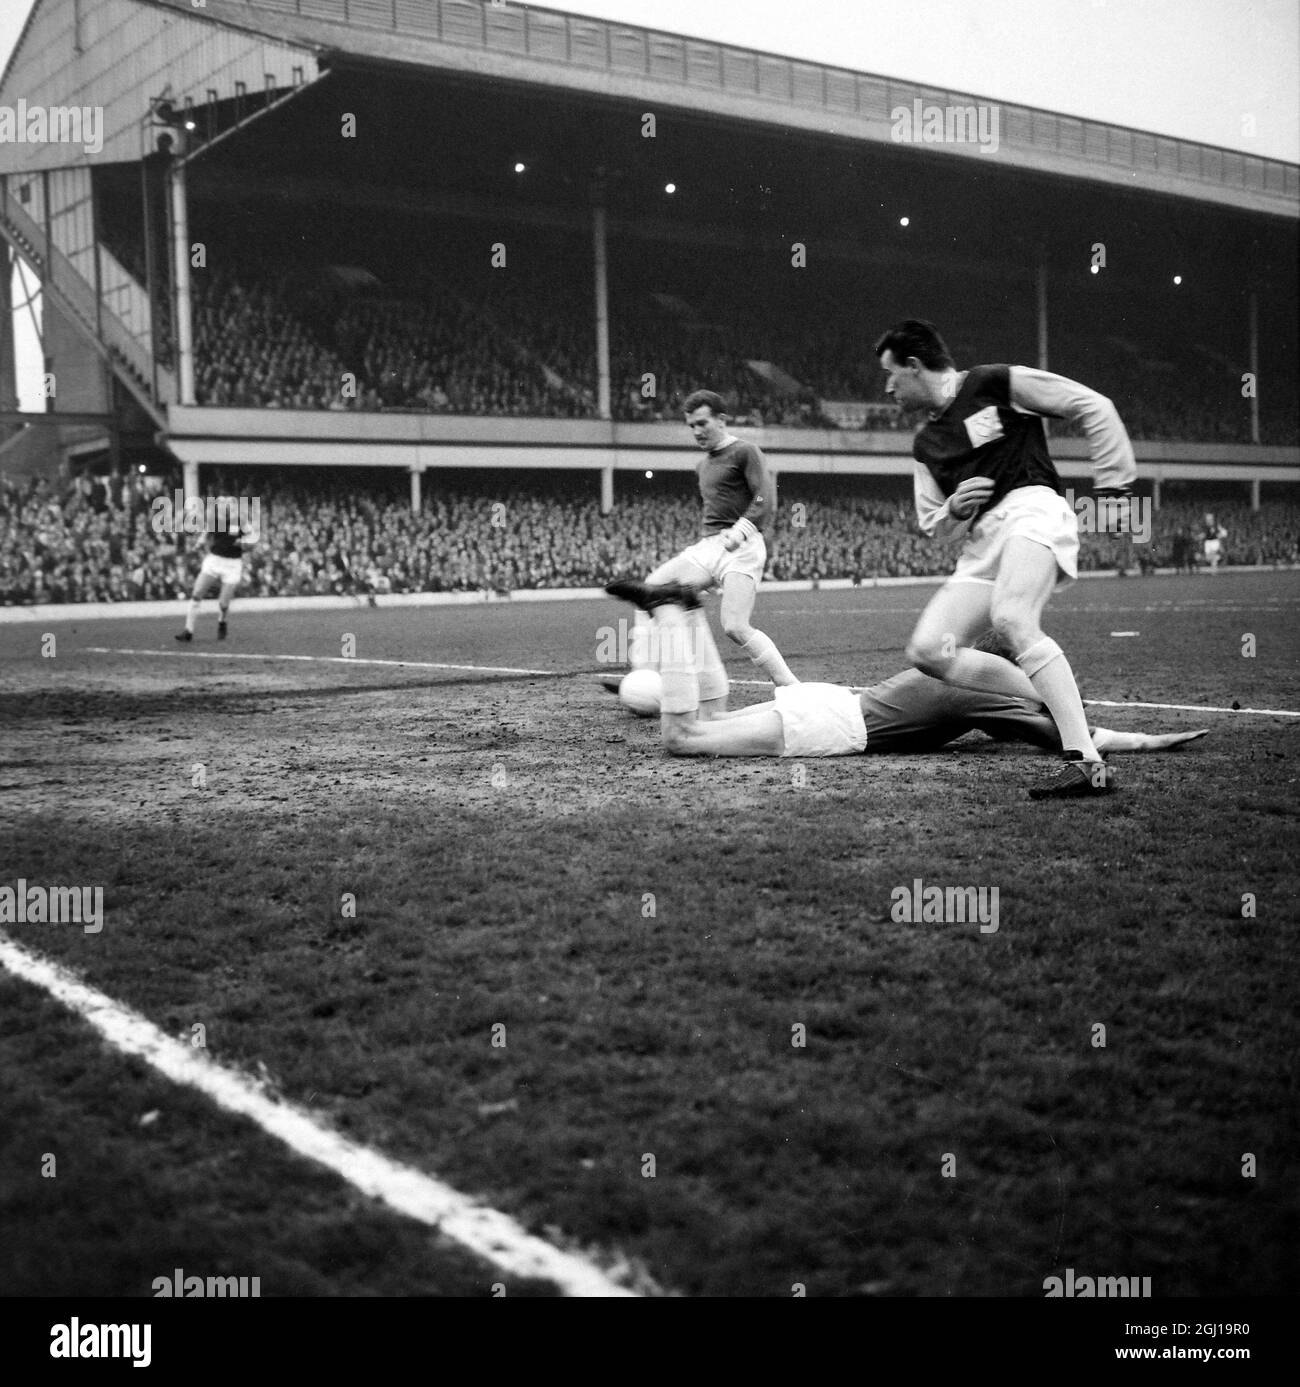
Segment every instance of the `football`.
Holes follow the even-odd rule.
[[[659,673],[652,669],[637,669],[629,672],[622,680],[619,687],[619,698],[623,705],[639,717],[655,717],[661,712],[662,685]]]

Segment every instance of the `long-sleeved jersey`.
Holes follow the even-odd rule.
[[[775,518],[777,503],[776,479],[760,450],[750,442],[738,439],[710,453],[697,465],[699,487],[703,502],[703,529],[706,534],[714,534],[729,528],[742,518],[749,519],[761,532],[769,530]]]
[[[1136,463],[1129,438],[1111,400],[1073,380],[1044,371],[1020,366],[984,365],[970,369],[950,402],[920,429],[913,442],[915,499],[919,526],[925,534],[946,538],[997,505],[1014,488],[1043,484],[1061,494],[1064,490],[1050,456],[1041,420],[1043,416],[1078,421],[1087,435],[1098,488],[1130,486],[1136,475]],[[948,500],[961,482],[977,475],[992,478],[996,486],[988,502],[972,516],[962,520],[949,513]]]
[[[237,523],[227,528],[218,528],[209,533],[210,552],[216,557],[229,558],[244,558],[245,549],[242,540],[255,538],[254,533],[251,529],[242,527]]]

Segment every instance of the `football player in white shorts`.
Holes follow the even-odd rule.
[[[764,532],[772,528],[777,508],[776,479],[759,448],[729,433],[724,400],[711,390],[694,391],[684,402],[686,421],[698,447],[707,454],[697,467],[703,507],[703,538],[655,569],[646,579],[647,584],[684,583],[699,591],[717,588],[721,594],[719,617],[723,631],[776,686],[797,682],[771,639],[752,625],[752,614],[768,556]],[[707,717],[725,709],[730,686],[705,617],[697,603],[687,615],[702,653],[703,716]],[[658,664],[646,620],[638,615],[629,649],[629,662],[633,669]],[[611,583],[606,591],[631,601],[639,585],[632,581]]]
[[[205,556],[196,579],[187,611],[184,630],[176,635],[176,640],[186,643],[192,642],[201,601],[216,587],[218,591],[218,640],[226,640],[228,633],[228,613],[233,596],[243,578],[243,554],[257,543],[258,535],[251,525],[241,524],[236,501],[230,498],[219,498],[216,509],[217,527],[209,535],[209,551]]]
[[[1202,546],[1204,562],[1209,568],[1212,574],[1216,573],[1223,556],[1223,542],[1227,537],[1228,532],[1216,519],[1214,513],[1205,513],[1202,534]]]
[[[918,522],[923,533],[945,539],[959,534],[966,539],[953,575],[928,603],[909,641],[908,658],[919,671],[965,688],[1037,700],[1046,705],[1061,735],[1065,764],[1057,774],[1028,792],[1035,799],[1096,795],[1113,789],[1113,778],[1091,738],[1076,680],[1060,646],[1041,631],[1041,614],[1055,586],[1077,578],[1078,526],[1047,448],[1042,417],[1066,418],[1083,426],[1096,472],[1095,496],[1127,497],[1137,471],[1132,445],[1111,401],[1070,379],[1022,366],[986,365],[959,372],[934,324],[909,318],[883,334],[873,348],[888,377],[886,391],[905,408],[928,410],[928,419],[913,439],[914,489]],[[991,625],[1015,654],[1015,665],[973,648],[971,641]],[[1117,515],[1127,500],[1107,508]]]

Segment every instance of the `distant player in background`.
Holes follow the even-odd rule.
[[[1048,451],[1041,417],[1065,418],[1083,426],[1097,475],[1094,496],[1127,496],[1137,473],[1133,449],[1111,401],[1068,378],[1021,366],[981,365],[960,373],[933,323],[908,319],[881,335],[873,349],[888,377],[886,392],[906,408],[928,409],[928,419],[913,439],[914,489],[918,523],[927,536],[966,538],[953,575],[926,606],[908,645],[909,660],[922,672],[969,689],[1039,700],[1048,707],[1063,741],[1065,764],[1053,778],[1029,791],[1034,799],[1096,795],[1113,789],[1112,775],[1091,739],[1076,680],[1060,646],[1041,631],[1041,614],[1055,586],[1077,578],[1078,524]],[[972,647],[970,642],[990,625],[1015,653],[1015,665]]]
[[[224,641],[228,635],[228,612],[233,597],[243,577],[243,555],[257,543],[258,535],[252,525],[241,519],[237,503],[234,498],[218,498],[215,510],[215,527],[208,535],[209,546],[194,585],[186,616],[184,630],[174,637],[179,642],[192,642],[201,601],[210,594],[214,587],[218,590],[218,615],[217,638]]]
[[[1228,532],[1217,520],[1213,513],[1205,513],[1202,534],[1202,545],[1204,562],[1214,574],[1223,558],[1223,541],[1227,539]]]
[[[1194,543],[1189,529],[1185,525],[1180,527],[1173,537],[1172,546],[1172,561],[1177,574],[1190,573],[1194,572]]]
[[[773,525],[777,507],[776,479],[758,447],[729,433],[723,399],[712,391],[698,390],[684,401],[686,422],[705,457],[698,465],[699,487],[703,503],[703,538],[654,570],[645,581],[652,585],[679,583],[700,591],[716,587],[721,591],[720,621],[724,632],[776,686],[797,682],[772,640],[750,623],[767,558],[765,533]],[[695,603],[686,616],[703,657],[700,675],[703,718],[725,710],[730,685],[703,612]],[[629,662],[634,669],[653,665],[649,617],[639,610],[629,649]],[[611,583],[606,589],[613,595],[629,599],[639,583]]]

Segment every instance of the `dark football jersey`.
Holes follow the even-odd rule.
[[[1040,415],[1018,412],[1010,401],[1010,369],[1006,364],[972,367],[948,407],[921,427],[913,442],[913,456],[927,468],[946,498],[951,496],[960,483],[972,477],[989,477],[995,482],[994,492],[979,514],[993,508],[1014,488],[1043,484],[1060,494],[1065,492],[1049,453]]]
[[[743,440],[735,441],[709,454],[698,464],[699,487],[703,502],[703,527],[706,534],[727,530],[741,518],[748,518],[760,531],[769,528],[775,515],[777,503],[776,481],[761,452],[754,444]]]
[[[210,551],[215,557],[230,558],[243,558],[244,551],[240,544],[242,530],[235,524],[228,528],[215,530],[209,534]]]

